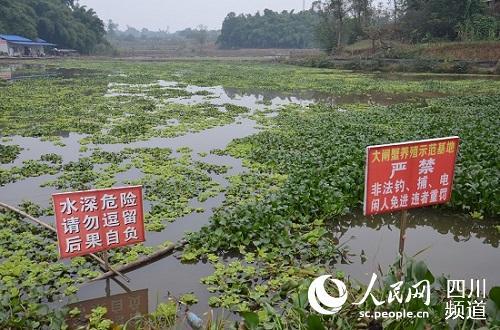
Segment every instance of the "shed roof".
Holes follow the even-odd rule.
[[[15,44],[27,46],[55,46],[55,44],[49,43],[42,39],[37,38],[36,41],[34,41],[24,37],[16,35],[12,35],[0,34],[0,39],[2,39]]]
[[[55,44],[44,42],[35,42],[31,41],[25,42],[15,42],[9,41],[9,42],[17,45],[28,46],[56,46]]]
[[[0,38],[11,42],[31,42],[33,41],[29,39],[21,36],[15,35],[0,34]]]

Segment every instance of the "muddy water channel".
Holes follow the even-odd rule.
[[[184,90],[192,95],[168,98],[165,102],[170,104],[189,105],[208,103],[220,107],[223,112],[225,103],[249,108],[251,113],[239,116],[231,123],[173,137],[153,137],[147,140],[128,143],[98,144],[87,144],[87,150],[81,150],[80,141],[87,135],[61,132],[59,144],[37,138],[17,136],[9,136],[4,145],[17,145],[23,148],[14,162],[0,166],[5,169],[21,165],[24,160],[39,159],[42,154],[54,153],[60,155],[64,164],[90,155],[96,148],[110,152],[119,152],[127,148],[170,148],[173,156],[179,158],[183,155],[178,149],[188,147],[191,160],[211,164],[229,166],[229,171],[221,174],[209,172],[210,178],[224,188],[229,185],[228,178],[246,171],[240,159],[209,153],[215,149],[224,149],[231,141],[258,133],[260,129],[250,115],[260,111],[267,111],[269,115],[274,115],[284,106],[295,104],[303,106],[319,102],[335,105],[358,103],[388,104],[439,96],[440,94],[417,94],[397,96],[386,94],[336,96],[316,93],[280,93],[257,91],[248,91],[219,87],[184,86],[172,81],[151,81],[154,86]],[[500,234],[492,229],[491,223],[486,224],[469,216],[436,209],[427,209],[410,212],[405,250],[406,255],[424,260],[435,275],[446,274],[458,279],[485,278],[493,283],[499,280],[498,267],[500,256],[498,250]],[[74,298],[57,302],[61,305],[77,303],[81,309],[88,309],[97,305],[111,306],[112,316],[117,321],[127,321],[127,306],[135,305],[142,313],[154,311],[157,304],[165,300],[168,293],[177,296],[192,291],[200,301],[190,309],[201,315],[210,309],[207,302],[211,295],[200,281],[202,277],[210,275],[214,270],[210,263],[183,264],[179,261],[179,252],[127,273],[131,283],[124,283],[121,279],[101,281],[83,285]],[[396,260],[399,240],[399,214],[367,218],[357,213],[334,220],[331,226],[331,234],[339,243],[349,247],[351,255],[346,263],[339,264],[338,268],[353,278],[366,283],[374,272],[378,272],[379,264],[383,269]],[[189,201],[190,206],[204,210],[185,215],[171,222],[160,232],[148,232],[145,246],[156,246],[166,241],[177,242],[183,238],[185,232],[198,230],[209,222],[214,208],[222,205],[226,196],[223,191],[202,201],[194,198]],[[55,187],[40,187],[47,181],[56,179],[59,174],[49,174],[6,184],[0,188],[0,200],[15,206],[25,200],[30,200],[46,207],[51,194],[58,191]],[[138,86],[111,83],[105,96],[109,98],[134,96],[147,99],[148,95],[137,91]],[[120,186],[145,175],[138,169],[133,167],[116,175],[116,186]],[[10,79],[29,77],[37,74],[21,76],[17,67],[10,71]],[[45,70],[48,74],[63,75],[69,73]],[[53,223],[52,217],[42,217],[45,222]],[[152,203],[146,201],[146,211],[151,209]],[[169,125],[179,125],[173,119]]]

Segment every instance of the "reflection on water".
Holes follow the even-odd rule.
[[[148,313],[148,289],[127,292],[120,294],[110,295],[110,290],[109,286],[108,295],[104,297],[81,301],[80,302],[67,305],[68,309],[79,308],[80,314],[76,317],[67,319],[68,326],[72,329],[76,329],[87,324],[85,316],[90,314],[91,310],[99,306],[105,307],[107,310],[105,317],[113,321],[118,324],[123,324],[135,316],[140,315],[144,315]]]
[[[498,250],[500,238],[500,232],[494,227],[500,224],[500,219],[480,220],[474,220],[465,215],[432,208],[411,210],[406,231],[405,255],[410,257],[419,254],[414,258],[425,261],[434,276],[444,274],[457,279],[486,278],[490,285],[498,284],[500,277],[500,254]],[[379,265],[384,269],[389,265],[394,263],[398,254],[400,213],[370,217],[365,217],[359,214],[344,217],[337,222],[332,223],[332,231],[334,235],[341,243],[345,241],[351,252],[358,255],[364,254],[367,258],[352,257],[352,264],[343,264],[338,267],[360,281],[368,282],[373,272],[377,273]]]
[[[445,96],[446,94],[435,92],[409,93],[395,94],[380,92],[370,92],[362,94],[357,94],[337,95],[332,93],[313,91],[295,91],[287,93],[283,92],[260,90],[244,90],[229,88],[224,88],[225,93],[232,99],[240,99],[249,98],[255,102],[276,105],[277,103],[282,105],[293,104],[299,104],[303,106],[316,103],[325,103],[332,106],[346,104],[365,104],[390,105],[405,102],[419,102],[427,99]]]
[[[0,64],[0,79],[9,80],[18,80],[34,78],[53,77],[71,78],[81,76],[88,76],[94,74],[100,74],[100,72],[96,70],[77,68],[60,68],[53,65],[41,64],[33,64],[17,63],[15,64]]]
[[[173,256],[165,257],[140,268],[135,269],[125,274],[131,279],[130,283],[124,284],[131,290],[136,290],[144,288],[148,288],[148,301],[149,311],[155,311],[158,304],[166,301],[169,295],[179,297],[186,293],[193,292],[200,301],[189,309],[200,316],[211,309],[207,302],[211,295],[207,290],[205,285],[200,283],[200,278],[208,276],[212,274],[214,269],[210,263],[182,264],[178,261],[179,253],[177,253]],[[105,280],[91,283],[82,286],[77,294],[76,299],[81,301],[103,296],[109,291]],[[118,281],[110,281],[109,290],[112,294],[118,294],[124,292],[123,284],[118,284],[121,279],[117,278]]]

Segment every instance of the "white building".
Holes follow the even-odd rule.
[[[53,47],[56,45],[47,42],[42,39],[31,40],[27,38],[15,35],[8,35],[0,34],[0,55],[8,56],[13,57],[38,57],[45,56],[45,49],[48,47]]]

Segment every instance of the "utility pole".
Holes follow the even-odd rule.
[[[305,0],[303,0],[303,9],[301,10],[305,11]]]

